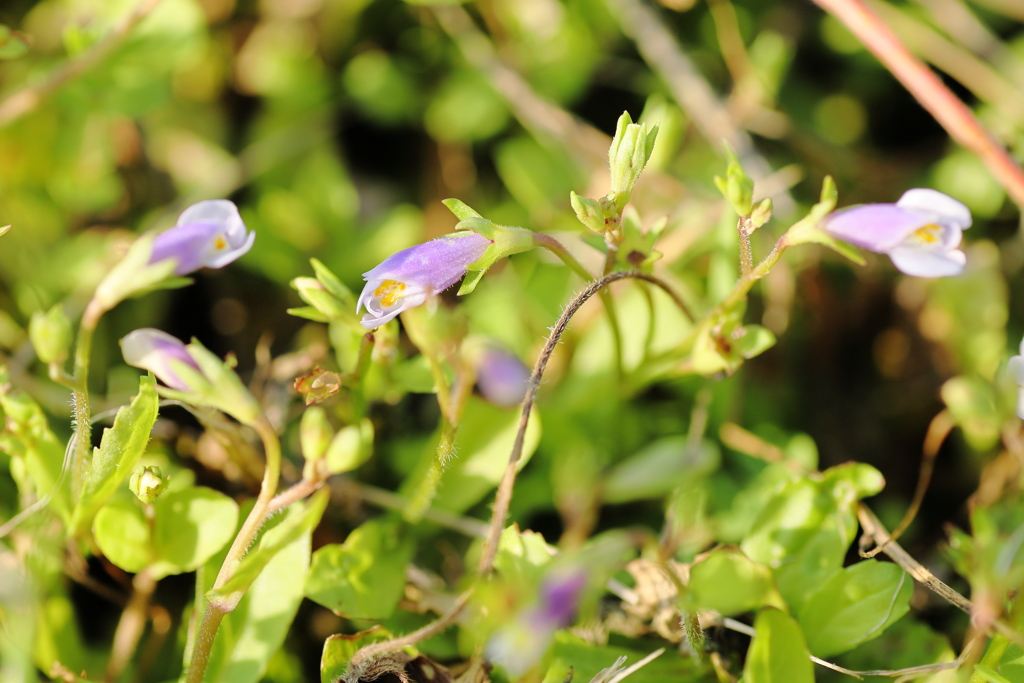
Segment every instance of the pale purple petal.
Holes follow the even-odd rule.
[[[963,271],[966,263],[966,258],[963,252],[956,250],[947,251],[935,248],[924,248],[913,246],[902,246],[890,250],[888,254],[896,268],[907,275],[926,278],[944,277],[960,275]]]
[[[541,590],[541,602],[538,611],[534,614],[535,623],[562,628],[570,624],[575,615],[581,591],[586,584],[587,578],[585,573],[577,570],[554,574],[546,579]]]
[[[184,344],[175,337],[157,329],[143,328],[129,333],[120,342],[125,362],[129,365],[150,371],[167,386],[178,391],[186,391],[190,388],[174,371],[170,361],[174,360],[190,365],[198,371],[199,367],[189,354]]]
[[[433,293],[439,293],[451,286],[466,273],[466,268],[481,257],[491,241],[479,234],[469,232],[464,234],[432,240],[397,252],[363,275],[368,282],[392,280],[416,285]]]
[[[954,226],[962,230],[969,228],[972,224],[972,219],[970,211],[963,203],[939,191],[928,188],[915,188],[904,193],[895,205],[901,208],[929,215],[932,220],[942,225]]]
[[[254,242],[255,233],[247,231],[235,205],[227,200],[207,200],[190,206],[181,215],[176,226],[158,235],[154,241],[150,263],[156,263],[169,258],[176,258],[177,264],[174,273],[179,276],[188,274],[202,267],[219,268],[232,262],[250,250]]]
[[[500,407],[507,408],[517,406],[522,402],[527,390],[530,371],[516,355],[494,347],[487,347],[483,353],[477,367],[477,382],[481,393],[486,400]]]
[[[928,216],[900,208],[893,204],[866,204],[843,209],[826,217],[822,225],[823,229],[834,237],[870,251],[884,253],[896,246],[906,238],[922,227],[932,222]]]

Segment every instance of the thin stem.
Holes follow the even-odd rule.
[[[65,63],[50,73],[45,79],[13,94],[0,103],[0,128],[31,111],[50,95],[57,91],[68,81],[81,75],[115,49],[145,17],[147,17],[163,0],[142,0],[111,32],[76,59]]]
[[[569,303],[554,327],[534,366],[523,403],[518,432],[513,447],[508,464],[499,485],[487,537],[478,567],[479,574],[485,575],[490,572],[496,555],[498,542],[508,511],[512,494],[517,466],[522,454],[526,430],[541,379],[552,354],[573,316],[587,300],[613,282],[628,278],[648,279],[643,274],[632,271],[619,271],[610,274],[593,283]]]
[[[71,466],[72,482],[72,502],[78,502],[91,451],[91,418],[88,387],[88,378],[93,335],[100,319],[105,312],[104,307],[94,298],[88,304],[81,319],[74,360],[73,385],[72,395],[73,407],[74,434],[72,438],[74,443]]]
[[[737,229],[739,245],[741,273],[743,277],[749,277],[753,269],[753,259],[750,235],[752,225],[749,216],[739,216],[737,224]]]
[[[259,531],[271,513],[271,504],[279,482],[281,462],[280,442],[272,426],[262,417],[252,425],[263,441],[266,458],[266,466],[260,492],[253,507],[232,544],[213,585],[214,589],[222,587],[234,574]],[[234,609],[235,605],[214,604],[207,601],[196,633],[191,661],[187,671],[186,683],[201,683],[203,679],[218,628],[225,615]]]
[[[149,607],[157,582],[145,568],[136,574],[132,582],[133,592],[130,600],[122,614],[114,636],[113,646],[105,677],[106,681],[116,681],[127,666],[136,650],[148,619]]]
[[[460,596],[450,610],[437,620],[423,627],[404,636],[390,640],[371,644],[362,648],[353,655],[349,662],[350,671],[370,657],[413,645],[444,630],[452,623],[465,607],[476,588],[472,587]]]
[[[311,495],[321,488],[326,483],[322,480],[316,480],[302,479],[297,483],[272,499],[267,509],[267,518],[299,501],[303,500]]]
[[[359,419],[366,415],[366,402],[363,381],[372,359],[372,352],[375,345],[375,338],[374,331],[369,331],[362,337],[355,366],[350,374],[345,378],[345,382],[351,387],[351,394],[355,414]]]
[[[936,74],[910,52],[888,26],[861,0],[814,0],[818,5],[838,18],[883,64],[958,143],[979,157],[997,180],[1020,207],[1024,207],[1024,171],[980,122],[966,105],[952,93]]]

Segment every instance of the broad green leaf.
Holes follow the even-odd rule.
[[[289,509],[286,518],[274,527],[264,531],[253,554],[265,550],[275,549],[234,610],[224,618],[215,641],[205,679],[206,683],[256,683],[264,678],[269,661],[282,647],[303,596],[303,580],[309,566],[312,531],[320,517],[330,494],[324,490],[305,504],[296,504]]]
[[[374,431],[372,422],[368,418],[364,418],[357,424],[349,425],[341,429],[334,437],[327,449],[324,457],[326,462],[328,471],[332,474],[337,474],[354,470],[367,461],[373,454]]]
[[[99,509],[93,520],[93,535],[104,556],[114,564],[125,571],[135,573],[149,566],[155,559],[150,533],[150,527],[139,504],[132,498],[125,497],[115,499]]]
[[[814,683],[813,667],[803,633],[795,620],[781,611],[769,608],[760,612],[755,621],[756,633],[748,650],[743,679],[745,683]]]
[[[119,485],[131,474],[147,446],[153,426],[157,417],[159,398],[156,392],[156,381],[151,373],[141,377],[139,392],[132,400],[130,404],[119,408],[112,427],[104,430],[100,447],[94,451],[84,483],[81,497],[74,511],[72,521],[76,534],[84,532],[90,525],[93,516],[100,507],[109,500]]]
[[[717,449],[709,442],[703,441],[691,447],[686,436],[672,436],[663,438],[644,447],[641,451],[619,463],[606,474],[603,490],[604,500],[609,503],[620,503],[635,500],[663,497],[679,486],[701,479],[716,468],[720,459]]]
[[[497,486],[506,468],[518,428],[519,413],[498,408],[473,396],[467,403],[457,438],[457,458],[449,465],[442,478],[440,488],[441,493],[434,501],[435,507],[459,514],[478,502]],[[534,410],[527,429],[522,455],[518,463],[520,469],[528,462],[539,442],[541,431],[539,415]],[[428,455],[432,462],[434,456],[434,444],[432,443]],[[416,480],[415,474],[409,480]]]
[[[238,516],[238,506],[231,498],[217,491],[204,487],[192,487],[182,490],[163,493],[154,503],[153,547],[156,555],[152,571],[156,577],[195,570],[220,550],[234,537]]]
[[[534,588],[553,556],[553,549],[544,539],[542,535],[531,530],[521,531],[517,524],[513,524],[502,532],[495,557],[494,566],[496,570],[505,580],[523,587]]]
[[[848,501],[851,495],[858,499],[869,497],[878,493],[884,488],[885,482],[884,478],[878,470],[870,465],[863,463],[847,463],[830,468],[822,473],[824,483],[832,488],[833,495],[839,503]]]
[[[799,614],[799,620],[807,635],[807,642],[812,652],[819,657],[826,657],[848,651],[857,645],[880,635],[886,627],[907,613],[913,589],[913,580],[896,564],[867,560],[848,567],[839,572],[818,591],[811,596]]]
[[[785,604],[774,583],[771,569],[751,561],[738,548],[724,546],[714,549],[694,562],[690,570],[690,579],[686,596],[688,611],[714,610],[725,616],[730,616],[765,606],[785,609]]]
[[[391,615],[404,592],[406,567],[412,556],[413,543],[400,522],[392,519],[376,519],[365,523],[353,531],[344,543],[324,546],[315,552],[305,587],[307,597],[340,615],[350,618],[383,619]]]
[[[0,60],[8,60],[17,58],[27,53],[29,49],[31,42],[30,38],[25,34],[11,29],[5,25],[0,24]],[[0,230],[0,235],[5,231]]]
[[[352,635],[339,634],[331,635],[325,640],[322,654],[320,667],[321,683],[333,683],[341,678],[347,672],[349,660],[358,650],[367,645],[391,639],[392,635],[387,629],[380,625],[376,625],[369,629]]]

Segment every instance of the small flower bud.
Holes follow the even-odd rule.
[[[604,212],[600,203],[596,200],[578,195],[572,191],[570,197],[571,203],[578,220],[591,230],[599,234],[604,234],[606,228]]]
[[[166,481],[162,477],[161,470],[155,466],[138,467],[130,477],[129,488],[141,502],[148,504],[153,503],[166,487]]]
[[[718,189],[732,206],[738,216],[749,216],[752,208],[753,181],[746,174],[732,148],[723,141],[726,154],[729,161],[724,179],[719,176],[715,176],[714,181]]]
[[[771,219],[773,210],[773,204],[771,198],[766,198],[754,206],[750,215],[750,219],[753,229],[756,229],[763,226]]]
[[[334,436],[334,431],[329,424],[326,413],[322,408],[314,406],[306,409],[300,422],[300,444],[305,463],[303,471],[303,478],[314,481],[317,477],[317,464],[326,453]]]
[[[71,325],[60,305],[56,305],[46,312],[38,311],[33,314],[29,326],[29,336],[40,360],[45,363],[61,363],[67,359],[69,350],[72,340],[72,332]]]
[[[634,124],[628,112],[624,112],[617,122],[616,134],[609,149],[609,160],[611,175],[611,194],[616,195],[620,210],[627,201],[640,174],[651,155],[658,132],[658,126],[654,126],[649,132],[645,124]]]

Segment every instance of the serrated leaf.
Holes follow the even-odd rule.
[[[100,507],[108,501],[118,487],[132,472],[145,450],[158,414],[159,398],[156,389],[156,381],[151,373],[140,378],[139,392],[132,400],[130,404],[119,409],[112,427],[104,430],[99,448],[94,450],[89,469],[85,477],[81,497],[73,513],[72,526],[76,534],[84,532],[91,524],[93,516]]]
[[[743,677],[744,683],[814,683],[814,673],[804,635],[796,621],[781,611],[769,608],[759,612],[754,625],[756,632],[748,651]]]
[[[322,547],[314,553],[305,588],[307,597],[346,618],[385,619],[391,615],[404,592],[406,566],[411,559],[414,546],[411,537],[403,531],[403,525],[394,519],[376,519],[363,524],[352,532],[343,544],[333,544]]]
[[[839,572],[819,590],[811,596],[799,614],[799,620],[805,631],[811,652],[820,657],[827,657],[845,652],[868,640],[878,637],[890,625],[909,611],[909,601],[913,591],[913,581],[897,564],[868,560],[848,567]]]

